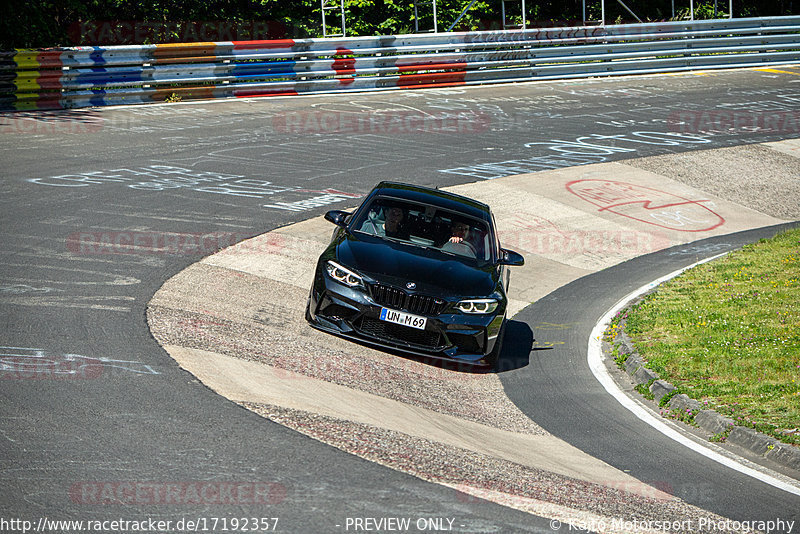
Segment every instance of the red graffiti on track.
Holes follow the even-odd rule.
[[[705,204],[712,202],[708,200],[690,199],[675,194],[634,184],[608,180],[585,179],[572,181],[566,184],[567,190],[584,200],[600,208],[599,211],[606,211],[648,224],[671,230],[687,232],[699,232],[710,231],[726,223],[725,219]]]

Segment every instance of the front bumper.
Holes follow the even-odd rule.
[[[431,313],[419,313],[415,306],[410,309],[377,302],[373,297],[373,285],[368,289],[344,286],[322,275],[317,277],[310,293],[306,318],[312,326],[324,331],[384,348],[397,350],[417,355],[473,364],[488,364],[482,360],[492,351],[504,319],[505,306],[503,302],[492,314],[467,314],[451,311],[448,302],[438,307],[441,312],[426,305],[425,309]],[[425,316],[427,320],[424,330],[382,321],[379,314],[384,307]]]

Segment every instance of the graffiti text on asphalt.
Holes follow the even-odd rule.
[[[140,374],[149,374],[156,375],[161,374],[150,366],[138,361],[118,360],[105,357],[91,357],[78,354],[52,352],[45,349],[21,347],[3,346],[0,350],[0,378],[32,379],[51,378],[96,378],[111,369]]]
[[[622,144],[667,146],[694,145],[711,143],[705,135],[675,132],[637,131],[629,134],[604,135],[598,134],[578,137],[574,141],[554,139],[547,141],[525,143],[525,148],[543,147],[558,154],[478,164],[475,165],[439,170],[444,173],[471,176],[488,180],[500,177],[607,161],[609,156],[615,154],[637,152],[636,147],[622,146]]]
[[[107,170],[29,179],[30,183],[59,187],[84,187],[108,184],[122,184],[130,188],[142,191],[161,191],[181,188],[190,189],[197,192],[219,194],[261,199],[283,193],[306,197],[293,201],[282,201],[262,205],[267,208],[291,211],[303,211],[335,203],[344,200],[363,197],[361,193],[352,193],[329,188],[321,189],[304,189],[297,186],[281,186],[268,181],[247,178],[241,175],[195,170],[169,165],[150,165],[145,167],[133,168],[120,168]]]
[[[150,191],[160,191],[179,188],[187,188],[200,192],[256,198],[262,198],[282,192],[296,190],[294,186],[280,186],[267,181],[247,178],[241,175],[195,170],[166,165],[152,165],[138,168],[121,168],[29,179],[30,182],[42,185],[62,187],[84,187],[105,184],[120,183],[134,189]]]
[[[332,204],[343,200],[360,198],[364,195],[357,193],[349,193],[340,191],[333,189],[319,191],[324,194],[307,199],[293,202],[278,202],[274,204],[266,204],[262,207],[292,211],[303,211]]]

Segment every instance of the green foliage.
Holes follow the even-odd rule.
[[[679,390],[678,389],[674,389],[663,396],[659,402],[659,406],[663,407],[667,406],[672,398],[678,394],[679,394]]]
[[[682,411],[666,408],[661,411],[661,416],[672,419],[677,420],[690,425],[695,425],[695,413],[688,409]]]
[[[634,390],[641,394],[646,398],[650,400],[654,400],[654,396],[650,389],[652,385],[657,379],[651,379],[645,384],[640,384],[634,387]]]
[[[204,24],[232,25],[240,30],[230,39],[219,38],[210,40],[246,40],[250,38],[297,38],[322,36],[321,0],[181,0],[30,0],[16,3],[0,19],[0,49],[87,45],[142,44],[160,42],[179,42],[196,36],[203,41]],[[345,0],[347,36],[413,33],[415,25],[413,0]],[[582,0],[540,0],[527,3],[526,18],[530,27],[572,26],[582,24]],[[500,0],[478,0],[453,29],[455,31],[502,29]],[[786,0],[750,0],[735,3],[735,16],[768,16],[798,14],[800,4]],[[644,21],[666,20],[672,17],[671,1],[666,0],[626,0],[626,4]],[[446,31],[468,4],[470,0],[437,0],[438,30]],[[617,2],[606,2],[606,22],[635,22],[634,18]],[[431,2],[418,0],[419,31],[433,30],[433,15]],[[704,0],[696,5],[695,15],[697,19],[713,15],[713,0]],[[521,22],[520,3],[510,2],[506,5],[508,22]],[[600,2],[587,2],[587,19],[600,20]],[[339,33],[340,25],[336,10],[328,11],[329,33]],[[210,36],[226,36],[226,30],[217,28]],[[248,31],[269,25],[270,31]],[[727,2],[720,0],[720,10],[727,9]]]
[[[704,20],[718,18],[728,18],[727,8],[721,4],[718,5],[718,10],[715,17],[713,1],[708,3],[703,3],[695,5],[694,12],[694,20]],[[691,11],[689,7],[681,9],[678,14],[678,19],[686,19],[691,17]]]

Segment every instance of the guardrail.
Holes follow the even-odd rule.
[[[194,99],[288,95],[343,91],[367,91],[649,73],[800,63],[800,16],[573,27],[502,31],[402,35],[395,36],[193,43],[131,46],[81,47],[0,52],[0,109],[56,109]]]

